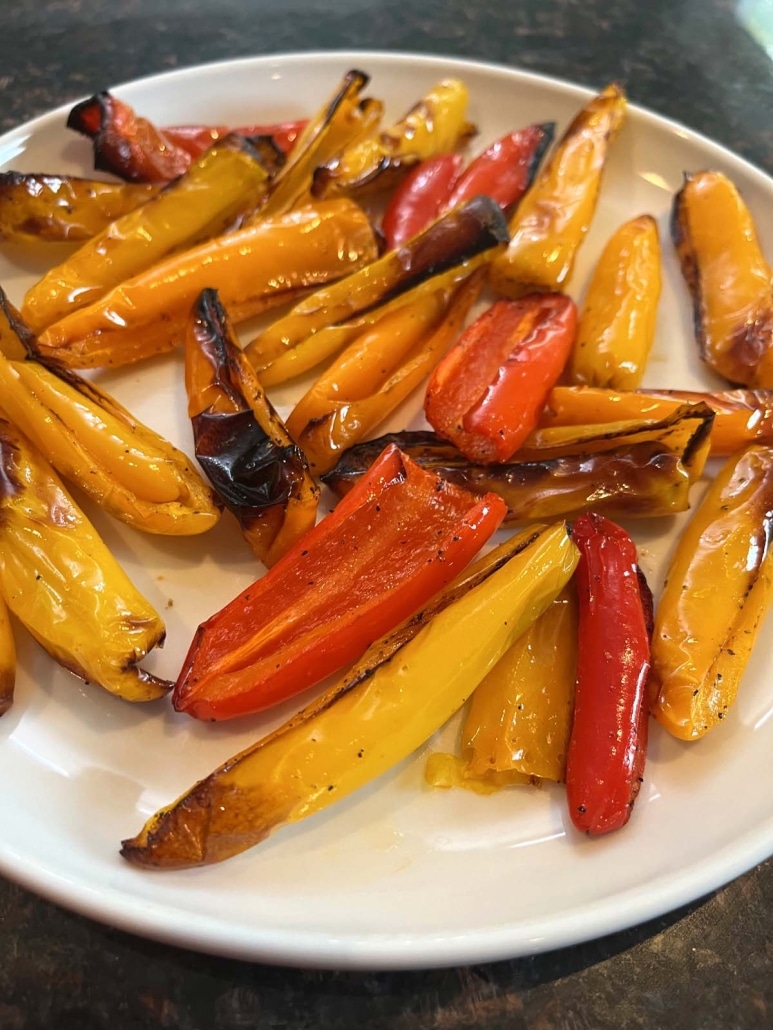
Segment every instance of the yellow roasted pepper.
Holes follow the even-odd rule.
[[[122,365],[168,351],[183,343],[190,310],[203,288],[216,288],[233,321],[239,322],[296,295],[300,290],[339,278],[375,258],[378,245],[366,214],[353,202],[343,199],[323,202],[222,236],[171,257],[116,287],[98,301],[63,318],[38,336],[40,354],[72,369]]]
[[[760,625],[773,597],[773,553],[771,549],[771,521],[773,517],[773,448],[755,445],[728,460],[712,484],[681,537],[669,567],[665,587],[655,615],[650,686],[653,715],[672,733],[683,740],[696,740],[723,720],[734,702]]]
[[[762,252],[752,216],[733,183],[720,172],[707,171],[686,176],[684,185],[675,197],[671,223],[673,239],[684,277],[692,298],[696,336],[701,356],[711,369],[732,383],[755,387],[773,388],[773,273]]]
[[[122,855],[139,866],[179,868],[221,861],[256,844],[281,825],[307,817],[365,785],[417,749],[457,711],[500,656],[541,613],[565,585],[576,566],[577,552],[562,523],[535,529],[501,545],[389,636],[374,643],[351,671],[282,727],[229,761],[151,818],[135,838],[124,841]]]
[[[7,606],[0,593],[0,716],[6,712],[12,705],[14,695],[16,674],[16,650],[15,639]]]
[[[77,675],[132,703],[162,697],[173,685],[139,668],[139,662],[164,639],[164,622],[146,599],[138,592],[49,465],[12,423],[0,418],[0,593],[10,610],[55,660]]]
[[[642,215],[622,225],[608,241],[592,277],[581,313],[575,342],[568,368],[569,378],[575,383],[630,391],[640,385],[655,335],[657,308],[661,290],[661,256],[657,223],[650,215]]]
[[[267,187],[268,175],[255,152],[244,139],[238,145],[228,139],[207,151],[179,178],[168,185],[152,199],[114,221],[62,262],[53,268],[26,293],[21,313],[35,331],[40,331],[73,311],[95,302],[113,287],[153,266],[169,255],[226,231],[238,216],[255,207]]]
[[[507,251],[492,263],[489,281],[496,292],[515,298],[530,291],[558,291],[566,286],[573,270],[576,254],[587,233],[595,210],[602,177],[610,146],[623,122],[626,108],[625,94],[619,85],[612,84],[596,97],[576,116],[526,195],[520,202],[510,222],[511,241]]]

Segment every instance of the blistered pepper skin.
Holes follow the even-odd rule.
[[[650,692],[653,714],[674,736],[687,741],[703,737],[726,717],[736,698],[755,638],[773,597],[773,448],[755,445],[728,460],[715,479],[679,541],[668,571],[666,583],[656,612]]]

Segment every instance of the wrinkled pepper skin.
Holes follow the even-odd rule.
[[[609,389],[579,386],[556,386],[549,394],[536,431],[525,443],[526,447],[539,444],[541,427],[549,429],[560,426],[579,426],[648,418],[658,420],[669,417],[686,403],[707,405],[714,413],[710,438],[710,456],[728,456],[753,443],[773,444],[773,391],[741,389],[709,392],[681,390],[658,390],[618,391]]]
[[[57,662],[84,680],[97,684],[126,701],[143,703],[163,696],[173,685],[140,668],[138,663],[164,639],[164,622],[144,597],[140,595],[47,463],[11,423],[0,419],[0,591],[9,609]]]
[[[469,460],[483,463],[508,461],[536,425],[548,393],[561,374],[574,344],[577,322],[577,310],[572,299],[560,294],[533,294],[516,301],[499,300],[472,323],[434,369],[426,389],[424,408],[426,419],[439,435],[455,444]]]
[[[612,426],[581,427],[585,432],[559,446],[531,449],[507,463],[483,465],[470,462],[454,447],[433,434],[421,431],[391,434],[351,447],[322,479],[338,496],[344,496],[358,481],[383,447],[393,443],[420,465],[446,480],[475,493],[496,492],[508,505],[505,525],[528,519],[550,519],[577,515],[592,510],[622,517],[660,517],[688,510],[691,485],[700,477],[708,452],[712,411],[693,406],[659,422],[619,423]]]
[[[536,778],[562,782],[565,776],[566,759],[572,723],[578,646],[577,635],[577,603],[574,588],[569,585],[502,657],[480,684],[472,696],[462,731],[461,755],[471,776],[483,777],[489,773],[517,772],[527,779]]]
[[[398,250],[389,252],[333,284],[317,290],[272,324],[246,346],[245,352],[268,388],[308,370],[334,354],[353,338],[361,326],[371,324],[385,313],[387,304],[396,304],[414,289],[432,281],[431,288],[465,280],[482,262],[489,262],[507,241],[507,225],[499,207],[488,198],[479,197],[449,213]],[[333,344],[326,337],[332,330]]]
[[[672,236],[683,275],[692,299],[695,333],[701,357],[708,367],[732,384],[768,388],[773,388],[773,273],[761,250],[752,216],[733,183],[719,172],[708,171],[686,176],[684,185],[674,198],[671,224]]]
[[[241,214],[255,206],[267,187],[268,176],[256,153],[244,142],[226,140],[207,152],[179,179],[165,188],[149,201],[119,218],[44,275],[25,295],[22,314],[33,330],[39,331],[78,309],[94,303],[112,288],[152,267],[168,256],[226,231]]]
[[[467,88],[461,80],[447,79],[438,83],[397,122],[381,132],[375,132],[331,157],[314,172],[313,195],[323,197],[342,193],[353,195],[368,191],[388,189],[410,168],[424,159],[458,148],[478,130],[467,119],[469,96]]]
[[[349,200],[333,200],[232,232],[173,256],[117,286],[97,302],[72,313],[48,328],[37,338],[40,355],[69,368],[117,367],[170,351],[183,342],[191,308],[203,289],[215,288],[233,320],[239,322],[297,295],[300,291],[343,276],[376,258],[377,242],[365,212]]]
[[[574,827],[590,836],[602,835],[620,828],[628,822],[643,779],[648,737],[647,679],[650,667],[651,595],[637,564],[636,546],[623,528],[593,512],[576,520],[571,527],[572,538],[581,553],[575,577],[578,601],[578,649],[574,712],[566,768],[566,790],[569,813]]]
[[[27,174],[7,170],[0,173],[0,240],[10,242],[80,242],[91,238],[104,230],[108,224],[135,209],[156,195],[161,187],[155,185],[106,182],[72,176]]]
[[[16,675],[16,650],[15,639],[8,608],[0,592],[0,717],[9,709],[13,703]]]
[[[420,385],[462,329],[468,313],[481,291],[483,269],[479,270],[453,292],[449,289],[418,290],[414,298],[386,314],[358,336],[322,374],[297,404],[287,421],[287,428],[305,454],[313,471],[318,475],[330,470],[344,451],[369,435]]]
[[[459,709],[494,663],[564,587],[577,563],[577,552],[561,524],[507,542],[488,555],[390,635],[374,642],[346,675],[276,731],[228,761],[148,821],[137,836],[123,842],[122,855],[135,865],[160,869],[183,868],[222,861],[259,843],[281,825],[302,820],[367,784],[416,750]]]
[[[773,447],[754,445],[726,461],[682,534],[671,562],[655,619],[650,687],[653,715],[675,736],[686,741],[700,739],[726,717],[736,699],[753,644],[773,597],[773,558],[770,551],[773,532]]]
[[[505,503],[493,495],[478,499],[468,492],[445,484],[390,446],[381,455],[358,486],[274,565],[270,571],[197,629],[172,696],[175,708],[201,719],[225,719],[265,709],[300,692],[358,657],[372,640],[386,632],[419,607],[461,571],[500,524],[505,512]]]
[[[270,567],[315,524],[320,491],[311,476],[304,454],[295,446],[242,351],[232,326],[215,291],[205,290],[194,307],[185,345],[185,376],[189,415],[192,423],[196,457],[225,506],[236,516],[243,534],[258,559]]]
[[[655,336],[657,309],[661,291],[661,253],[657,223],[650,215],[642,215],[622,225],[609,240],[594,271],[580,316],[576,340],[568,370],[570,382],[619,390],[633,390],[640,385]]]
[[[577,252],[587,233],[595,210],[601,181],[609,150],[624,120],[626,108],[626,97],[620,86],[612,83],[580,111],[550,156],[547,163],[519,204],[510,222],[511,241],[506,252],[493,262],[490,273],[490,284],[496,293],[512,298],[534,291],[560,291],[570,280]]]

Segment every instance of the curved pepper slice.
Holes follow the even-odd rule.
[[[661,290],[661,254],[657,223],[650,215],[643,215],[623,224],[609,240],[594,271],[580,316],[576,342],[568,367],[571,382],[630,391],[640,385],[655,335],[657,308]]]
[[[495,291],[509,297],[516,297],[535,290],[555,291],[565,287],[571,276],[577,252],[589,229],[595,209],[602,176],[610,147],[625,117],[626,97],[619,84],[611,84],[578,113],[519,205],[510,222],[511,242],[506,252],[493,263],[490,272],[490,284]]]
[[[714,413],[710,438],[710,455],[727,457],[753,443],[773,443],[773,391],[744,389],[708,392],[680,390],[660,390],[618,391],[609,389],[579,386],[556,386],[549,394],[536,431],[525,442],[524,446],[537,445],[543,428],[600,424],[630,419],[663,419],[672,415],[685,404],[706,404]]]
[[[183,868],[223,861],[257,844],[283,824],[296,822],[325,808],[368,783],[416,750],[459,709],[494,662],[545,608],[568,581],[577,562],[577,552],[562,524],[534,529],[496,548],[392,633],[372,644],[351,671],[276,731],[228,761],[150,819],[134,838],[123,841],[122,856],[135,865],[162,869]]]
[[[10,610],[57,662],[86,681],[95,683],[126,701],[141,702],[161,697],[172,685],[140,668],[139,663],[152,648],[163,643],[165,628],[160,616],[132,584],[82,511],[78,508],[48,464],[14,425],[0,418],[0,591]]]
[[[4,714],[12,705],[14,695],[16,674],[16,650],[15,639],[7,606],[0,593],[0,716]]]
[[[535,294],[516,301],[498,301],[465,330],[461,337],[434,369],[427,388],[424,409],[427,420],[439,435],[451,441],[471,460],[485,463],[508,460],[535,426],[549,390],[560,376],[574,343],[577,313],[573,300],[560,294]]]
[[[755,387],[773,388],[773,271],[762,252],[753,218],[733,183],[720,172],[707,171],[686,176],[684,185],[674,198],[671,224],[672,236],[685,281],[692,297],[695,333],[701,357],[710,368],[732,383]]]
[[[734,702],[758,631],[773,597],[773,447],[754,445],[728,460],[714,480],[681,537],[668,570],[666,583],[656,612],[650,683],[653,715],[674,735],[685,740],[699,739],[724,719]]]
[[[236,516],[244,536],[259,560],[270,566],[314,525],[320,491],[311,477],[305,457],[292,440],[240,348],[237,337],[215,290],[204,290],[194,307],[185,346],[185,376],[189,414],[193,428],[196,457],[225,506]]]
[[[480,499],[422,470],[393,447],[388,447],[344,500],[275,564],[269,572],[198,628],[174,690],[174,708],[203,719],[226,719],[266,708],[296,694],[358,657],[369,643],[418,608],[461,570],[500,524],[506,505],[492,494]]]
[[[574,712],[566,767],[566,790],[570,817],[576,828],[590,835],[600,835],[622,827],[628,821],[642,781],[647,749],[648,714],[646,686],[650,664],[651,596],[637,564],[636,546],[623,528],[592,512],[574,521],[571,532],[581,557],[575,574],[578,600],[578,657]]]

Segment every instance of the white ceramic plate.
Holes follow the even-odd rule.
[[[0,723],[0,780],[4,785],[0,837],[0,871],[27,887],[97,920],[187,947],[261,961],[355,968],[412,967],[491,960],[554,948],[630,926],[695,899],[745,871],[773,852],[773,799],[769,787],[773,734],[770,629],[762,634],[735,710],[719,730],[695,746],[682,745],[654,728],[645,785],[628,828],[606,839],[587,841],[568,828],[561,789],[517,789],[490,796],[428,790],[421,780],[426,749],[360,793],[224,865],[189,872],[149,873],[132,868],[118,857],[119,840],[136,832],[150,814],[288,714],[224,725],[203,725],[173,713],[167,701],[132,708],[62,672],[21,633],[17,702]],[[590,94],[580,88],[498,67],[407,55],[330,53],[244,60],[177,72],[117,88],[115,92],[161,125],[194,121],[237,124],[310,114],[351,66],[372,73],[371,94],[387,99],[390,114],[398,115],[441,76],[458,75],[468,83],[480,134],[476,147],[526,123],[555,119],[561,130]],[[582,252],[571,292],[578,298],[608,233],[627,217],[649,211],[659,219],[667,264],[657,340],[648,374],[648,385],[698,387],[709,382],[696,360],[688,301],[668,240],[669,205],[685,171],[712,166],[732,175],[755,213],[768,254],[773,255],[772,180],[705,139],[641,110],[634,110],[614,147],[594,225]],[[144,537],[96,513],[94,520],[139,586],[167,617],[169,642],[152,667],[174,679],[195,626],[255,578],[255,566],[229,518],[207,538],[180,540]],[[190,451],[178,356],[104,377],[104,381],[137,415]],[[65,107],[0,139],[0,166],[29,171],[89,172],[90,146],[65,128]],[[0,249],[0,282],[16,302],[51,259],[46,248]],[[644,568],[657,590],[666,556],[683,518],[636,527]],[[415,417],[417,402],[392,419],[392,428],[402,428]],[[451,747],[455,727],[447,727],[429,747]]]

